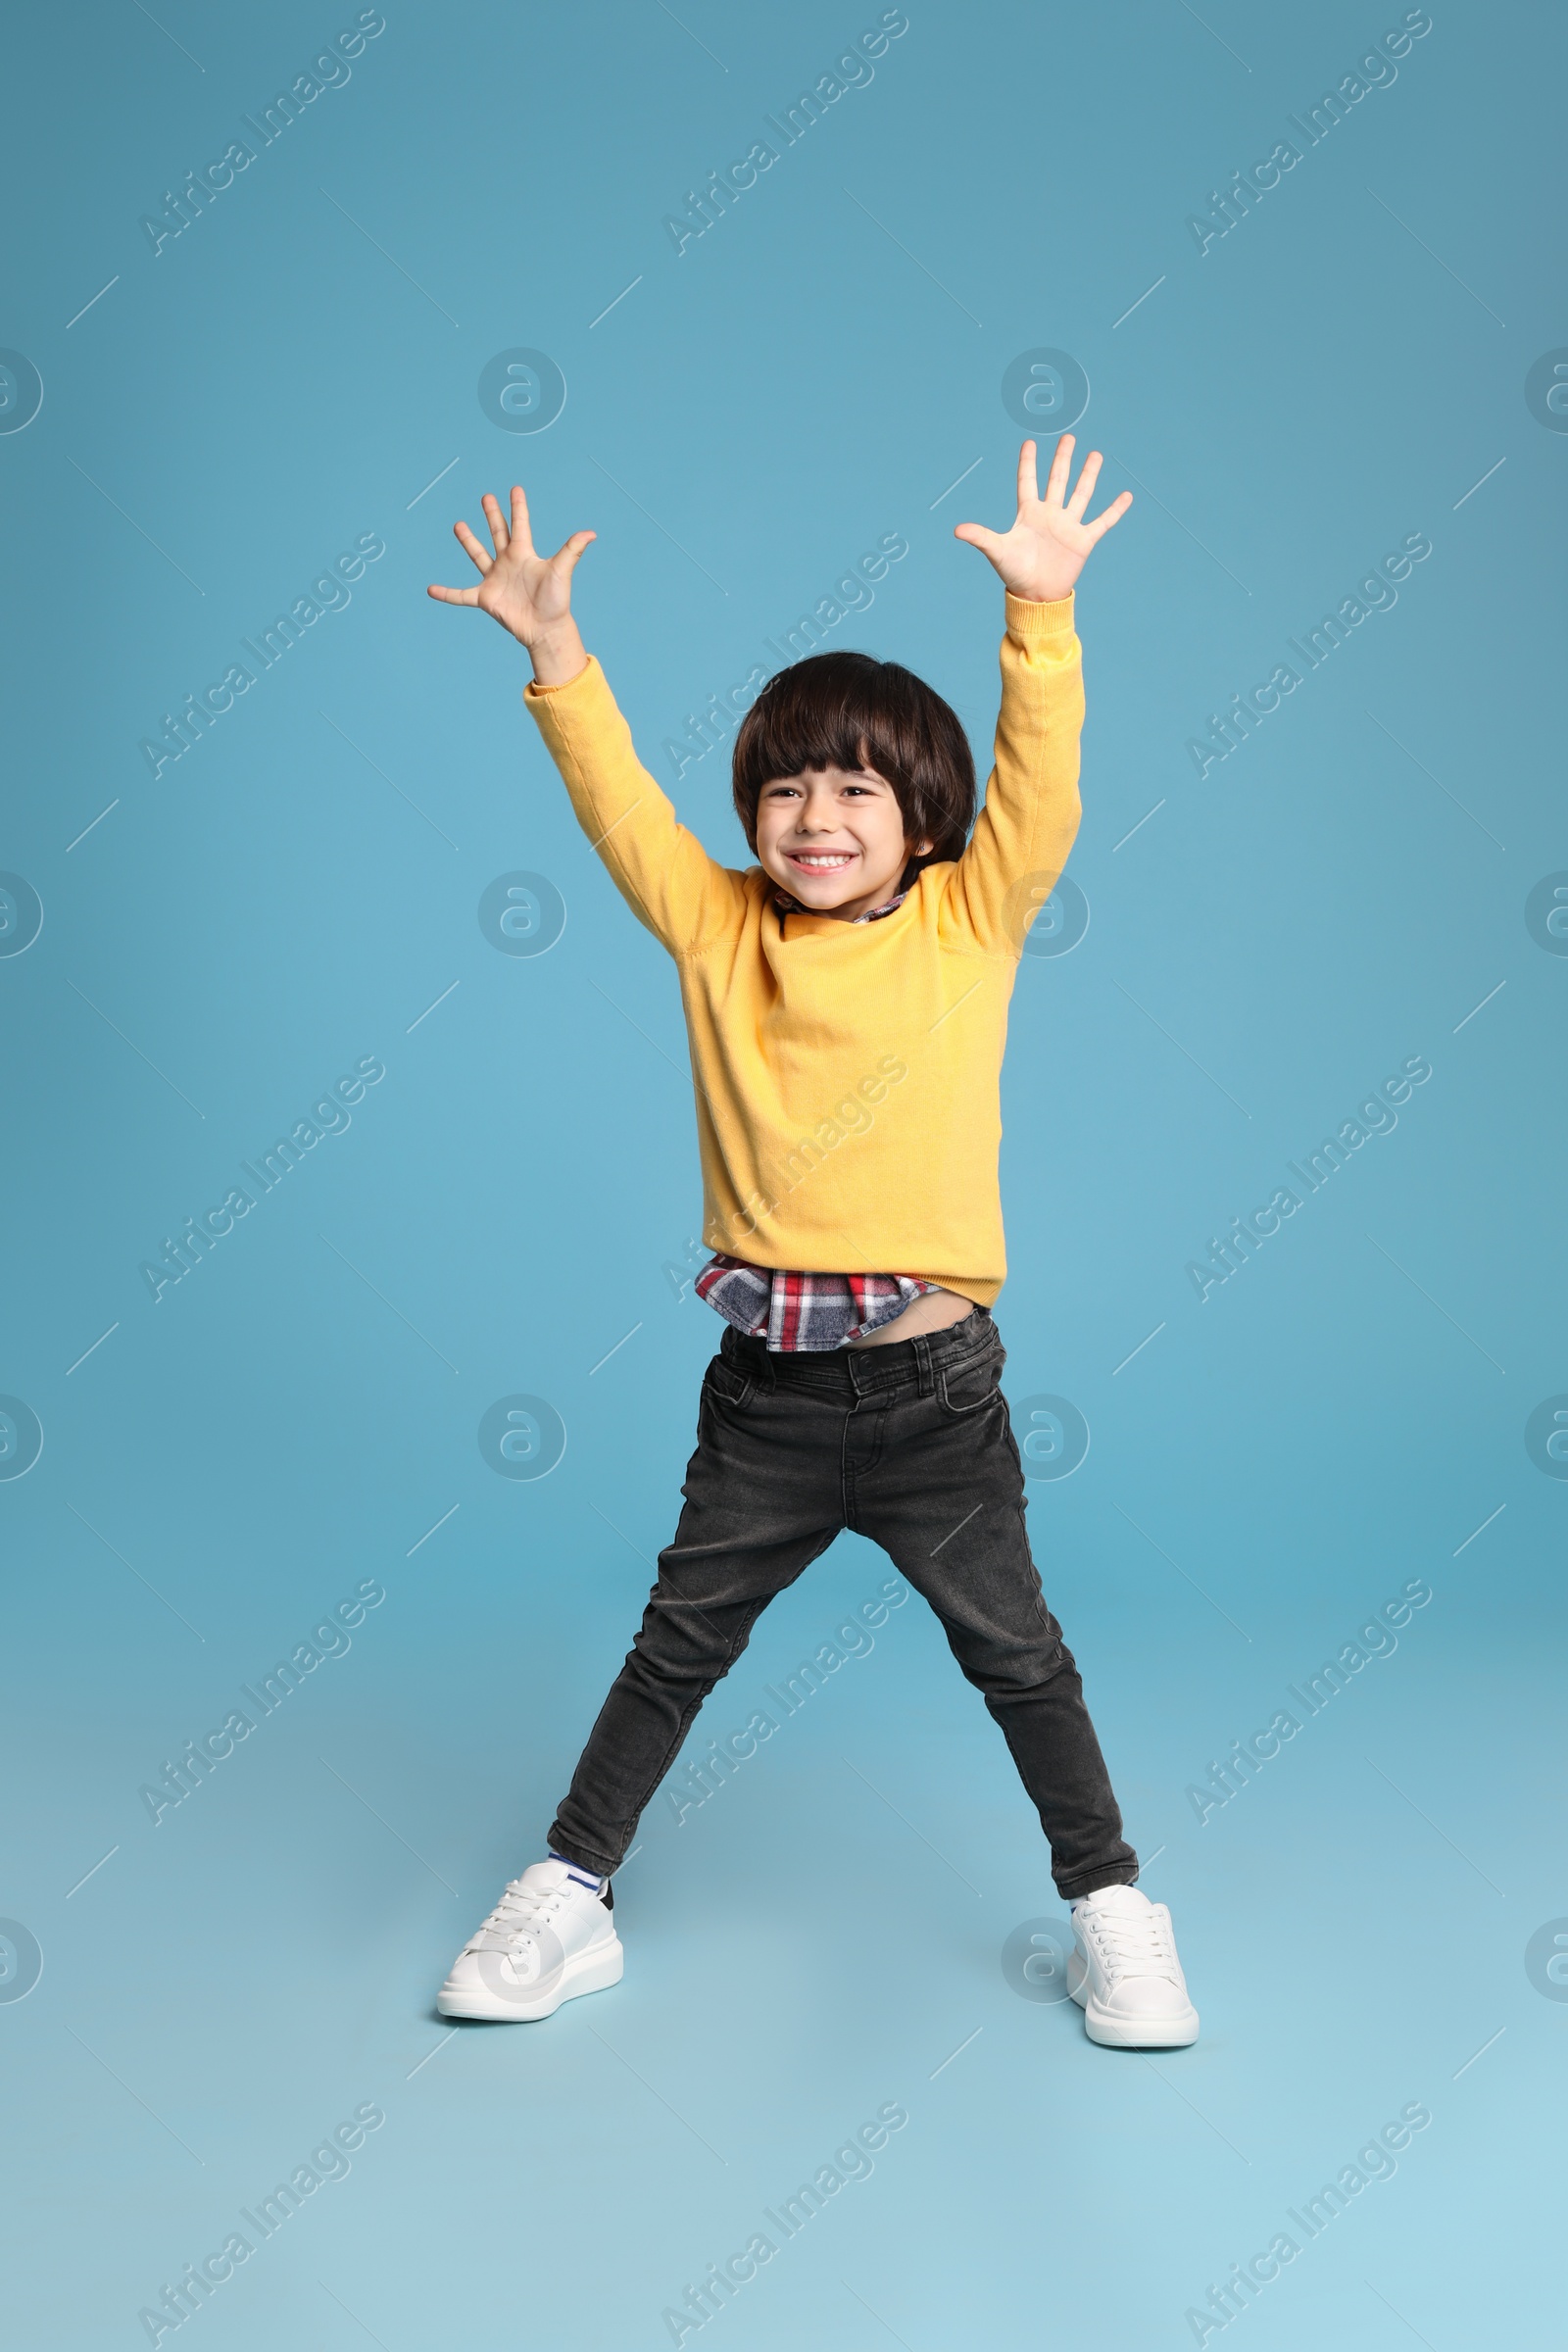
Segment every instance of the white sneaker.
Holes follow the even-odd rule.
[[[1154,1904],[1136,1886],[1116,1885],[1097,1890],[1071,1906],[1076,1947],[1067,1962],[1067,1992],[1084,2008],[1087,2036],[1098,2043],[1133,2049],[1187,2046],[1198,2039],[1200,2019],[1191,2002],[1176,1950],[1169,1910],[1162,1904]]]
[[[565,2000],[614,1984],[623,1975],[623,1951],[608,1902],[585,1886],[564,1862],[552,1859],[534,1864],[507,1887],[499,1903],[460,1953],[436,2000],[442,2016],[496,2021],[527,2021],[550,2016]]]

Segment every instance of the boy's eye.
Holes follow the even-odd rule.
[[[838,788],[840,796],[876,797],[882,788],[879,779],[868,777],[862,781],[848,780]],[[764,786],[760,797],[769,801],[790,798],[805,798],[802,788],[793,781],[777,781]]]

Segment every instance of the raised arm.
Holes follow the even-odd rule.
[[[1057,444],[1044,497],[1038,491],[1036,445],[1025,441],[1019,459],[1017,516],[1004,535],[972,523],[958,524],[954,535],[982,549],[1006,587],[1006,632],[1002,651],[1002,699],[993,767],[982,811],[952,884],[977,942],[993,952],[1021,953],[1029,924],[1054,888],[1071,847],[1079,821],[1079,739],[1083,716],[1081,651],[1074,629],[1073,587],[1091,550],[1133,503],[1125,492],[1092,523],[1083,519],[1102,462],[1099,452],[1089,454],[1072,496],[1067,495],[1074,437],[1064,434]]]
[[[678,821],[668,798],[637,760],[631,737],[597,662],[587,654],[570,608],[571,574],[596,533],[578,530],[548,560],[534,550],[524,492],[512,487],[510,525],[493,494],[482,501],[494,552],[489,552],[462,519],[454,532],[481,575],[478,586],[461,590],[432,584],[426,592],[436,601],[485,610],[529,651],[534,676],[524,698],[560,769],[583,830],[636,915],[676,955],[739,922],[745,906],[740,875],[718,864]]]

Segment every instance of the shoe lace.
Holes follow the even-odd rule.
[[[510,1884],[472,1940],[470,1949],[515,1952],[538,1939],[539,1931],[551,1927],[569,1897],[570,1889],[564,1886],[543,1889],[525,1887],[521,1881]]]
[[[1086,1923],[1107,1976],[1113,1983],[1125,1977],[1178,1977],[1179,1967],[1169,1919],[1162,1907],[1155,1906],[1145,1912],[1088,1912]]]

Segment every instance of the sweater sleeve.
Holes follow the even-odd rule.
[[[979,946],[987,953],[1020,956],[1031,920],[1051,895],[1073,844],[1080,818],[1079,743],[1084,711],[1080,645],[1073,626],[1073,598],[1037,604],[1006,595],[1006,632],[1001,648],[1002,699],[995,740],[995,759],[983,808],[952,880],[956,907]]]
[[[677,818],[669,799],[637,759],[629,731],[596,659],[590,655],[585,668],[564,685],[543,688],[531,681],[522,696],[564,779],[578,821],[633,912],[676,956],[741,926],[746,902],[741,874],[714,861]]]

